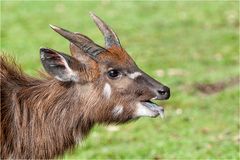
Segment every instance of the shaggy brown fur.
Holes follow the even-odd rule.
[[[87,136],[88,133],[95,123],[122,123],[134,119],[133,115],[135,107],[127,107],[134,98],[130,92],[122,91],[123,87],[118,94],[112,94],[111,100],[107,100],[102,93],[105,80],[100,78],[93,83],[88,83],[84,85],[72,82],[62,82],[48,76],[41,79],[37,79],[24,74],[14,61],[1,55],[1,66],[0,70],[1,84],[1,126],[0,130],[1,152],[1,158],[26,159],[53,158],[57,155],[63,154],[65,150],[72,148],[77,143]],[[112,111],[116,104],[121,104],[125,107],[124,114],[118,116],[114,116]],[[124,87],[129,89],[130,84]],[[124,94],[128,95],[122,96]]]
[[[81,99],[76,96],[76,89],[73,84],[69,83],[65,84],[53,79],[48,79],[40,80],[24,75],[18,67],[12,67],[17,65],[13,61],[9,62],[5,57],[1,56],[1,117],[1,128],[0,132],[1,150],[1,158],[52,158],[56,155],[62,154],[67,148],[71,148],[77,141],[85,137],[94,123],[90,118],[83,120],[84,115],[87,111],[82,109],[79,105]],[[71,100],[75,98],[75,102]]]

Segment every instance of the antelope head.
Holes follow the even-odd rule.
[[[68,40],[70,43],[71,56],[65,54],[51,49],[45,48],[40,48],[41,61],[46,71],[58,80],[67,83],[71,82],[78,88],[77,92],[81,92],[81,96],[82,102],[79,106],[83,105],[87,106],[86,110],[88,110],[87,114],[93,121],[101,123],[121,123],[141,117],[152,117],[163,116],[165,110],[150,100],[167,100],[170,96],[170,89],[152,78],[140,69],[138,67],[133,60],[122,47],[118,38],[114,31],[99,18],[94,13],[89,13],[97,26],[104,36],[105,42],[105,47],[102,47],[95,43],[88,37],[79,33],[69,31],[65,29],[56,26],[50,25],[52,29]]]

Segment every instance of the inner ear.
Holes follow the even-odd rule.
[[[60,52],[56,51],[52,49],[45,48],[41,48],[40,51],[41,61],[45,70],[51,75],[57,79],[64,82],[69,81],[75,81],[75,82],[79,81],[80,78],[78,74],[78,70],[80,70],[80,68],[84,68],[84,65],[80,64],[77,60],[72,57]]]

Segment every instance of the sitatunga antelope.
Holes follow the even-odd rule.
[[[1,54],[1,67],[0,71],[1,79],[1,128],[0,132],[1,150],[1,158],[18,159],[49,159],[61,155],[87,136],[91,128],[96,124],[118,124],[137,119],[144,116],[151,117],[163,116],[163,108],[150,101],[153,100],[164,100],[170,98],[170,92],[169,88],[155,80],[138,68],[133,60],[122,47],[118,38],[114,31],[99,18],[95,14],[91,13],[90,15],[104,36],[105,42],[105,48],[100,46],[84,35],[66,30],[56,26],[50,25],[52,29],[68,40],[70,43],[70,51],[72,56],[49,48],[40,48],[40,57],[42,65],[47,73],[40,79],[31,77],[23,73],[20,68],[16,66],[14,61]]]

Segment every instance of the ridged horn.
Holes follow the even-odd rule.
[[[102,52],[104,52],[107,50],[94,43],[91,39],[86,36],[83,35],[79,33],[76,34],[65,29],[52,25],[49,26],[55,31],[62,36],[67,39],[78,47],[82,49],[84,52],[88,54],[92,57],[96,58],[96,56]]]
[[[105,44],[106,48],[111,48],[113,46],[121,47],[120,41],[119,40],[117,36],[113,30],[102,20],[97,16],[94,13],[90,12],[90,15],[95,23],[98,27],[100,31],[101,31],[103,35],[105,40]]]

